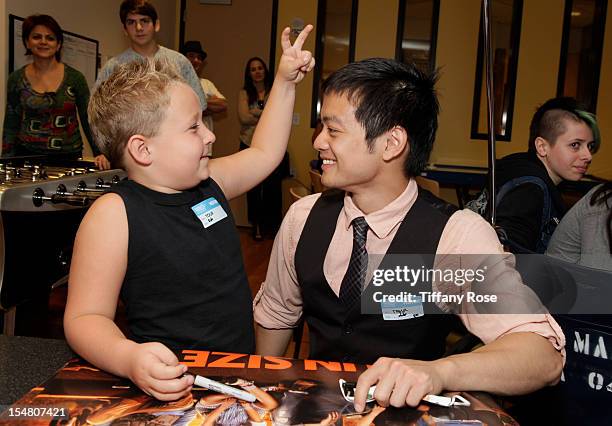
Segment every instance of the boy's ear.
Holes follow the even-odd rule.
[[[136,134],[130,137],[126,145],[127,151],[132,159],[138,164],[146,166],[151,164],[152,158],[148,145],[148,139],[144,136]]]
[[[154,29],[155,33],[157,33],[159,32],[161,27],[160,24],[160,18],[158,17],[155,23]]]
[[[548,150],[550,146],[549,142],[545,139],[541,137],[537,137],[534,142],[536,151],[539,156],[544,157],[548,154]]]
[[[400,126],[396,126],[387,132],[385,144],[385,148],[383,154],[383,158],[385,161],[389,161],[399,157],[405,152],[409,152],[410,146],[409,148],[408,137],[406,130]]]

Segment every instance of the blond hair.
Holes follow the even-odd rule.
[[[156,135],[163,120],[170,103],[169,87],[178,82],[184,82],[173,65],[166,61],[158,60],[142,60],[119,65],[108,79],[98,85],[90,99],[88,107],[88,115],[95,142],[100,150],[114,166],[123,167],[123,155],[124,149],[130,137],[137,134],[147,137],[152,137]]]

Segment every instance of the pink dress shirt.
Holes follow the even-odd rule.
[[[295,251],[307,217],[320,194],[314,194],[303,198],[292,204],[284,219],[273,246],[266,278],[254,302],[254,320],[264,328],[275,329],[294,328],[302,315],[302,298],[294,264]],[[496,263],[488,268],[486,281],[510,283],[512,293],[529,295],[530,291],[522,282],[520,275],[514,268],[514,256],[504,251],[493,228],[480,216],[470,210],[459,210],[450,217],[442,233],[436,253],[434,268],[442,269],[456,267],[460,261],[462,268],[478,268],[476,261],[484,254],[495,254]],[[324,274],[332,290],[338,295],[342,280],[347,270],[353,242],[351,223],[354,218],[364,216],[369,226],[366,248],[369,254],[385,254],[403,219],[417,198],[417,185],[412,179],[402,194],[382,209],[369,214],[362,213],[347,194],[344,198],[344,206],[338,218],[334,235],[329,246],[323,267]],[[469,313],[461,313],[460,318],[468,330],[480,338],[484,343],[488,343],[506,334],[516,332],[534,332],[548,339],[555,348],[565,356],[565,337],[560,327],[549,313],[525,314],[500,314],[492,315]],[[443,284],[434,282],[432,290],[454,291]],[[455,292],[461,291],[461,287],[451,286],[456,288]],[[446,306],[439,305],[444,311]]]

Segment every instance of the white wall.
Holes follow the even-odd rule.
[[[118,12],[122,0],[55,0],[51,1],[41,0],[0,0],[0,14],[2,18],[0,22],[0,83],[2,87],[0,91],[0,116],[3,120],[6,103],[6,81],[8,77],[8,15],[13,14],[24,18],[35,13],[49,14],[55,18],[64,30],[95,39],[99,41],[99,48],[103,64],[110,57],[118,54],[128,47],[128,41],[123,31]],[[158,35],[159,43],[175,50],[178,46],[178,20],[179,0],[151,0],[157,10],[161,24],[161,29]]]

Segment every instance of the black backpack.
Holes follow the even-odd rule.
[[[558,223],[549,191],[546,182],[538,176],[520,176],[512,179],[508,181],[497,190],[496,205],[498,208],[504,196],[517,187],[529,183],[538,185],[542,190],[544,197],[544,202],[542,220],[540,227],[540,237],[537,244],[536,253],[544,253],[551,237]],[[467,208],[486,218],[488,211],[488,202],[489,198],[487,188],[484,188],[475,199],[465,204]],[[506,231],[500,227],[495,228],[501,243],[509,247],[511,252],[516,253],[532,253],[532,251],[522,246],[508,238]]]

